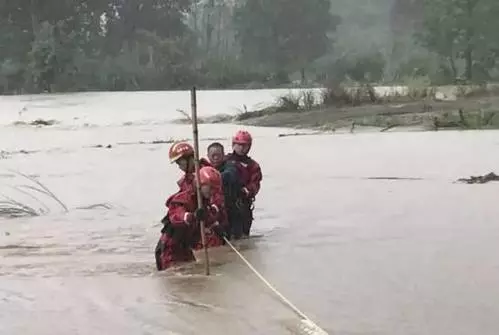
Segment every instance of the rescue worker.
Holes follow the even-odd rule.
[[[238,198],[243,187],[239,179],[238,169],[235,164],[226,160],[224,146],[218,142],[214,142],[207,147],[207,156],[210,164],[220,172],[222,177],[223,191],[228,221],[228,236],[242,236],[242,221],[240,210],[238,206]]]
[[[184,175],[177,183],[181,191],[185,190],[189,188],[193,188],[193,183],[195,178],[194,174],[195,170],[194,159],[194,149],[189,143],[185,142],[176,142],[170,147],[169,152],[169,157],[171,164],[175,163],[179,166],[180,170],[184,172]],[[210,164],[205,158],[201,158],[199,162],[201,168],[205,166],[210,166]]]
[[[223,199],[218,191],[221,184],[221,175],[214,167],[204,167],[199,170],[201,191],[203,203],[198,209],[196,190],[192,188],[175,193],[167,199],[166,204],[168,211],[162,222],[164,226],[161,231],[161,235],[155,251],[156,264],[158,271],[164,270],[174,265],[184,262],[196,261],[191,249],[197,250],[203,248],[201,240],[201,232],[199,222],[203,220],[205,227],[205,235],[207,247],[215,247],[223,245],[227,223]]]
[[[238,170],[238,173],[241,184],[240,194],[238,204],[242,218],[242,231],[236,233],[235,238],[245,237],[249,236],[251,227],[253,220],[253,209],[255,198],[259,191],[262,178],[262,172],[259,164],[248,155],[252,145],[252,136],[248,131],[240,130],[232,137],[232,144],[233,152],[226,156],[226,161],[235,164]]]

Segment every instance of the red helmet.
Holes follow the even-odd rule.
[[[206,167],[202,167],[199,171],[200,184],[203,185],[209,185],[214,187],[218,187],[222,184],[221,175],[218,170],[210,166],[204,166]]]
[[[194,151],[193,147],[189,144],[185,142],[176,142],[170,147],[169,152],[169,158],[171,163],[175,162],[179,159],[186,156],[194,155]]]
[[[252,138],[251,134],[247,131],[243,130],[238,130],[234,136],[233,135],[232,142],[234,144],[238,144],[247,145],[251,146],[252,142]]]

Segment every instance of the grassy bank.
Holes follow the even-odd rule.
[[[495,86],[453,86],[452,90],[420,85],[407,86],[382,95],[371,85],[360,85],[352,87],[339,86],[325,89],[319,94],[313,91],[304,91],[299,94],[280,97],[273,106],[253,111],[243,110],[235,115],[219,115],[199,120],[205,123],[234,123],[257,126],[304,128],[326,131],[354,131],[367,128],[380,131],[387,131],[399,128],[422,130],[461,129],[499,129],[499,89]],[[179,121],[179,123],[187,122],[186,118]]]

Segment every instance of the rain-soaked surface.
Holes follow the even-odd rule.
[[[256,204],[254,231],[265,236],[245,245],[242,251],[252,264],[297,306],[331,334],[435,334],[444,335],[497,334],[499,327],[499,213],[497,184],[467,185],[452,183],[459,177],[498,171],[499,132],[368,133],[325,136],[276,137],[284,129],[252,128],[255,139],[252,155],[261,163],[264,174],[263,187]],[[225,250],[215,254],[211,277],[204,277],[202,264],[181,271],[156,273],[153,252],[159,233],[158,221],[164,214],[163,200],[175,190],[180,173],[167,160],[168,144],[138,143],[190,136],[191,127],[166,122],[179,116],[175,108],[189,109],[189,98],[187,92],[175,100],[172,95],[153,93],[122,93],[30,98],[0,98],[0,149],[15,153],[0,161],[1,193],[20,197],[10,186],[28,182],[9,170],[14,169],[36,177],[63,201],[70,211],[65,214],[56,202],[39,195],[52,211],[44,216],[0,221],[0,334],[292,334],[298,320],[246,267],[233,252]],[[242,93],[214,93],[212,100],[206,94],[200,101],[200,115],[213,114],[268,99],[268,91]],[[223,138],[224,144],[237,125],[199,125],[203,152],[210,138]],[[15,121],[30,121],[39,117],[57,119],[62,124],[38,128],[11,124]],[[369,179],[373,177],[408,177],[400,180]],[[99,144],[112,148],[93,148]]]

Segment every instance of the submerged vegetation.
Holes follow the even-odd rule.
[[[23,180],[15,184],[3,183],[0,184],[0,218],[12,219],[26,217],[35,217],[50,214],[57,210],[64,213],[68,213],[69,209],[63,201],[57,196],[45,185],[33,176],[10,170],[2,176]],[[76,209],[84,210],[103,209],[110,209],[114,207],[107,203],[99,203],[77,207]]]
[[[17,176],[22,178],[28,183],[13,186],[7,185],[3,185],[12,191],[14,191],[15,195],[7,195],[7,192],[0,192],[0,217],[9,218],[13,218],[31,216],[38,216],[50,213],[51,209],[48,205],[49,201],[57,204],[64,212],[68,212],[68,209],[64,203],[47,187],[34,177],[18,172],[12,172]],[[23,198],[23,200],[17,199],[19,198]]]

